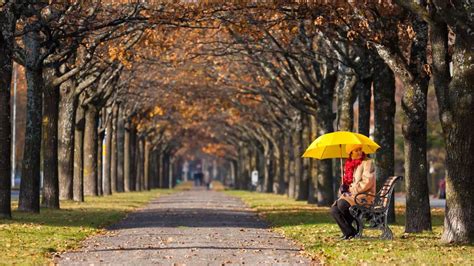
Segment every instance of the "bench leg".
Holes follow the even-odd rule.
[[[357,233],[355,236],[356,238],[360,238],[362,237],[364,225],[360,216],[359,215],[355,217]]]
[[[386,223],[381,229],[382,231],[381,239],[389,240],[393,240],[393,234],[391,230]]]

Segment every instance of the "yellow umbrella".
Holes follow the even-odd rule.
[[[310,144],[306,150],[302,157],[310,157],[318,159],[341,158],[341,179],[344,175],[343,171],[342,158],[348,158],[348,154],[346,150],[346,145],[362,145],[362,151],[366,154],[371,154],[377,152],[375,151],[381,147],[372,140],[364,135],[356,133],[345,131],[338,131],[336,132],[328,133],[323,135],[319,137]]]
[[[346,145],[352,145],[357,144],[362,146],[362,151],[366,154],[371,154],[377,152],[375,151],[381,147],[379,145],[369,138],[361,134],[345,131],[339,131],[326,134],[319,137],[310,144],[303,155],[303,157],[310,157],[318,159],[341,158],[347,158],[348,154],[346,151]]]

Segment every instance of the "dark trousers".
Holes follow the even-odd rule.
[[[331,214],[336,221],[342,232],[345,236],[353,236],[356,234],[356,230],[352,225],[352,221],[353,223],[354,219],[350,213],[349,210],[350,205],[347,201],[343,199],[340,199],[335,202],[331,208]]]

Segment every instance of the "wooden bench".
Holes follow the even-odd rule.
[[[351,206],[349,210],[351,214],[356,220],[358,232],[355,237],[362,237],[362,235],[364,228],[371,229],[380,229],[382,232],[381,239],[393,239],[393,234],[389,227],[388,228],[387,218],[389,207],[395,185],[399,181],[404,178],[401,176],[390,176],[385,182],[379,192],[375,195],[368,193],[360,193],[355,196],[355,205]],[[365,197],[373,197],[373,202],[369,203],[366,199],[361,197],[362,195]]]

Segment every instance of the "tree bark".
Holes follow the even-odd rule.
[[[402,99],[402,107],[406,121],[402,127],[405,142],[404,146],[405,150],[405,181],[407,190],[406,201],[406,217],[405,232],[420,232],[424,230],[431,230],[431,220],[427,174],[427,161],[426,154],[427,132],[427,94],[429,78],[424,72],[423,65],[427,63],[426,54],[428,31],[427,24],[419,19],[415,19],[413,23],[414,30],[418,34],[412,45],[410,72],[415,74],[415,80],[411,83],[405,83],[405,92]]]
[[[84,194],[88,196],[98,196],[98,180],[97,176],[98,172],[98,164],[97,160],[98,156],[98,141],[97,128],[98,112],[97,108],[93,105],[88,105],[86,110],[85,117],[84,144],[83,146],[84,150],[83,158],[84,162]]]
[[[11,150],[12,146],[11,139],[10,103],[12,70],[13,64],[12,55],[13,53],[15,28],[17,19],[10,7],[7,3],[0,12],[0,141],[0,218],[11,218],[11,179],[10,175],[11,171]]]
[[[329,72],[323,80],[321,90],[321,100],[318,107],[316,116],[318,125],[317,136],[332,132],[334,131],[333,123],[335,118],[333,111],[333,105],[332,101],[334,94],[334,90],[337,78],[336,75],[328,70]],[[334,186],[332,160],[320,160],[317,164],[317,194],[318,206],[330,206],[334,201]]]
[[[472,192],[474,185],[474,174],[472,170],[474,166],[474,123],[473,119],[474,107],[472,100],[474,96],[474,54],[472,47],[474,40],[472,36],[458,29],[456,33],[456,41],[453,47],[452,61],[453,67],[453,74],[451,78],[449,68],[448,39],[448,26],[444,22],[436,21],[430,25],[433,60],[433,72],[435,89],[440,110],[439,116],[443,130],[447,156],[446,157],[447,170],[446,183],[446,207],[443,234],[441,240],[446,243],[474,244],[474,196]],[[436,18],[439,14],[433,14]]]
[[[27,123],[25,137],[25,143],[22,173],[22,177],[20,186],[19,205],[19,211],[40,212],[40,177],[41,169],[40,165],[41,151],[41,132],[42,110],[42,92],[44,84],[40,59],[40,37],[38,31],[31,30],[24,35],[24,39],[26,54],[26,60],[25,65],[26,69],[27,89]]]
[[[354,87],[358,78],[354,74],[350,75],[345,73],[338,75],[338,85],[339,89],[338,94],[339,102],[338,106],[339,110],[339,118],[338,124],[339,130],[346,131],[353,131],[354,120],[354,116],[353,105],[355,99],[354,94]],[[348,72],[347,69],[343,72]],[[341,68],[346,69],[346,67]]]
[[[43,123],[42,146],[43,150],[42,154],[43,164],[43,189],[42,206],[47,208],[58,209],[60,208],[59,195],[58,164],[58,131],[59,87],[53,87],[51,88],[45,88],[43,99]]]
[[[111,158],[112,130],[112,113],[105,111],[109,114],[105,115],[107,116],[106,126],[105,149],[104,168],[103,185],[104,195],[110,195],[112,194],[111,185]]]
[[[74,82],[71,80],[60,85],[59,117],[58,126],[58,173],[59,183],[60,199],[65,200],[73,200],[73,168],[74,158],[73,160],[74,152],[74,125],[77,102],[75,94],[75,89]]]
[[[357,81],[356,85],[356,89],[358,96],[358,104],[359,108],[358,121],[358,133],[369,136],[370,132],[370,118],[371,96],[371,91],[372,79],[366,78]]]
[[[80,103],[76,110],[75,126],[74,137],[74,161],[73,184],[73,200],[79,202],[84,202],[84,189],[83,162],[84,140],[85,114],[84,108]]]
[[[394,175],[394,140],[395,136],[394,127],[394,120],[396,108],[395,97],[395,78],[393,73],[387,65],[382,60],[378,60],[376,67],[377,71],[374,74],[373,80],[374,84],[374,120],[375,126],[374,139],[381,147],[375,155],[376,178],[377,190],[378,192],[379,190],[387,178]],[[391,203],[389,207],[388,220],[391,224],[395,222],[394,194],[392,195]]]

